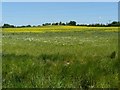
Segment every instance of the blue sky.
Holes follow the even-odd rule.
[[[82,24],[101,23],[107,23],[110,21],[117,21],[118,19],[118,3],[116,2],[84,2],[86,3],[80,2],[44,2],[3,2],[2,5],[2,19],[3,23],[7,23],[17,25],[29,25],[27,24],[34,25],[39,25],[43,23],[50,22],[60,22],[60,21],[64,22],[68,22],[72,20],[76,21],[78,23]]]

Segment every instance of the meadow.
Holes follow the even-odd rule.
[[[119,74],[119,68],[120,64],[118,58],[118,28],[116,27],[91,27],[69,26],[42,26],[44,27],[30,28],[3,28],[2,35],[2,84],[3,88],[81,88],[85,89],[90,88],[118,88],[119,86],[120,81],[118,76]],[[111,58],[111,54],[115,51],[116,54],[114,58]]]

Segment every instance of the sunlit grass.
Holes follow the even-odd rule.
[[[81,88],[85,89],[90,88],[115,88],[119,87],[118,83],[120,82],[118,78],[119,73],[118,70],[120,63],[119,65],[118,56],[118,32],[114,31],[118,29],[115,27],[100,27],[102,28],[94,27],[82,27],[66,26],[62,26],[60,27],[54,26],[54,28],[49,26],[50,27],[32,28],[7,28],[3,29],[2,42],[2,57],[3,61],[2,68],[2,73],[3,75],[2,80],[3,88]],[[110,58],[110,56],[113,51],[117,52],[116,53],[116,57],[113,59]],[[44,32],[45,33],[38,33],[39,31]],[[12,32],[9,32],[13,30],[16,33]],[[31,32],[36,32],[37,33],[33,33]]]

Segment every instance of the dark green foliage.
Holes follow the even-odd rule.
[[[111,23],[107,25],[109,26],[120,26],[120,22],[114,21]]]
[[[111,53],[110,58],[113,59],[116,57],[116,52],[115,51]]]
[[[46,24],[42,24],[42,26],[48,26],[52,24],[50,23],[44,23]]]
[[[64,25],[66,24],[60,21],[59,24],[60,25]]]
[[[26,27],[31,27],[31,25],[27,25]]]
[[[52,23],[52,25],[59,25],[59,23]]]
[[[65,23],[67,24],[65,25],[76,26],[76,21],[70,21],[69,23]]]
[[[14,28],[16,26],[8,24],[5,24],[1,27],[4,28]]]
[[[42,24],[43,27],[44,26],[59,25],[63,25],[74,26],[82,26],[95,27],[112,27],[112,26],[116,27],[120,26],[120,22],[114,21],[112,23],[104,24],[97,23],[95,24],[77,24],[76,21],[71,21],[66,23],[66,24],[60,21],[58,24],[58,22],[52,23],[46,23]],[[20,26],[16,26],[8,24],[5,24],[1,27],[4,28],[16,28],[14,27],[20,28],[27,27],[31,27],[31,25],[25,25],[27,26],[24,25]],[[37,27],[42,26],[40,25],[36,26],[32,26],[34,27]]]

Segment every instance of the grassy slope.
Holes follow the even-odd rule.
[[[3,32],[3,66],[2,64],[3,72],[3,87],[8,87],[6,88],[13,87],[37,87],[41,87],[45,88],[50,87],[57,87],[72,88],[76,87],[77,88],[81,87],[84,88],[91,87],[95,87],[100,88],[105,87],[109,88],[114,87],[118,87],[118,81],[119,83],[118,74],[118,67],[119,65],[117,56],[113,60],[109,57],[112,52],[115,51],[117,52],[118,48],[118,42],[117,32],[105,32],[106,28],[102,28],[100,31],[96,30],[100,28],[80,28],[76,29],[76,27],[43,27],[49,29],[49,32],[43,33],[9,33],[8,29],[4,29]],[[51,29],[58,30],[58,29],[65,30],[67,30],[64,32],[51,32]],[[116,29],[118,28],[109,28],[110,29],[114,31],[118,30]],[[72,32],[65,32],[68,30],[67,29]],[[5,34],[4,31],[8,31]],[[36,30],[34,27],[33,31]],[[78,32],[82,30],[84,31],[80,32]]]

